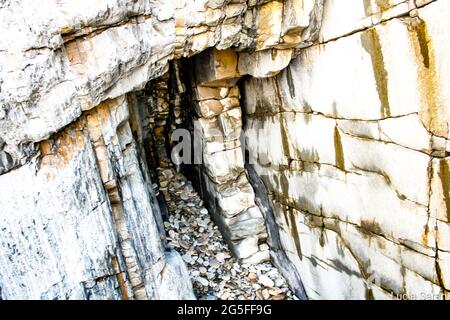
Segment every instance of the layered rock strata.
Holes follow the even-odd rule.
[[[170,72],[146,85],[146,89],[136,94],[139,102],[149,107],[145,109],[139,108],[139,111],[146,111],[140,117],[140,125],[136,124],[150,140],[145,143],[151,146],[150,151],[152,167],[156,169],[158,184],[156,191],[163,217],[169,245],[180,253],[188,268],[196,297],[201,300],[254,299],[268,300],[295,299],[286,282],[275,267],[269,261],[269,247],[262,242],[256,249],[257,253],[245,259],[234,258],[223,238],[225,230],[220,231],[213,221],[203,201],[190,182],[180,171],[186,165],[179,162],[178,152],[178,147],[173,140],[177,130],[184,121],[183,116],[188,108],[183,108],[183,95],[186,91],[183,81],[179,63],[175,62],[171,64]],[[219,198],[222,194],[211,194],[206,203],[213,199]],[[220,205],[214,208],[213,219],[220,211]],[[241,223],[241,238],[246,226]],[[258,227],[265,229],[264,223]],[[234,243],[230,242],[231,248],[234,248]],[[175,146],[170,153],[170,146]],[[191,107],[199,106],[193,103]],[[198,139],[203,142],[201,135]],[[188,150],[193,146],[188,145]]]
[[[236,85],[238,78],[238,63],[237,54],[231,50],[225,50],[203,54],[195,59],[192,67],[195,71],[192,75],[191,85],[194,107],[197,117],[194,121],[194,139],[202,139],[194,146],[201,147],[202,157],[200,175],[200,188],[203,193],[215,220],[221,228],[222,233],[229,242],[233,251],[238,258],[251,258],[254,254],[262,259],[268,259],[269,252],[258,252],[258,245],[266,240],[267,235],[263,216],[254,201],[254,192],[246,177],[241,143],[242,123],[239,89]],[[208,64],[211,68],[203,68]]]
[[[64,2],[42,1],[21,2],[11,0],[0,4],[1,30],[8,30],[0,40],[1,83],[0,136],[0,174],[27,163],[37,151],[34,143],[47,139],[51,134],[59,131],[79,117],[83,111],[92,109],[103,101],[117,98],[129,92],[142,89],[147,82],[160,76],[166,72],[170,60],[191,56],[213,46],[223,50],[232,46],[242,49],[255,49],[260,52],[270,48],[291,47],[310,40],[309,18],[315,23],[322,7],[312,0],[304,1],[289,0],[284,3],[280,1],[202,0],[193,4],[187,1],[144,0],[134,1],[107,0],[93,4],[87,0],[73,4]]]
[[[153,189],[154,158],[148,144],[153,141],[147,125],[148,109],[133,92],[143,89],[146,83],[167,73],[169,60],[191,56],[209,47],[249,49],[260,51],[271,48],[291,47],[310,38],[309,17],[316,22],[321,7],[309,0],[307,6],[297,6],[295,1],[288,1],[293,8],[288,10],[281,1],[202,1],[193,3],[185,1],[126,1],[109,0],[101,2],[79,1],[75,4],[49,1],[8,1],[0,3],[0,23],[3,33],[0,42],[0,203],[1,298],[137,298],[193,298],[189,278],[179,256],[165,247],[160,210]],[[282,15],[289,16],[289,20],[276,19]]]
[[[449,27],[445,15],[450,11],[449,3],[444,1],[348,1],[326,1],[319,43],[303,50],[279,76],[268,79],[247,78],[241,87],[243,95],[250,160],[267,188],[272,203],[284,250],[302,277],[308,296],[314,299],[334,298],[341,299],[375,298],[380,299],[441,299],[448,295],[449,285],[448,273],[449,259],[448,234],[450,229],[448,209],[449,116],[449,92],[447,84],[450,70],[447,57],[450,51],[450,43],[443,32]]]
[[[133,1],[119,0],[63,2],[10,0],[0,3],[0,44],[0,298],[75,299],[194,299],[187,269],[180,256],[166,245],[163,221],[164,203],[157,195],[156,174],[161,152],[169,152],[171,131],[188,123],[197,123],[202,143],[201,164],[190,169],[201,181],[199,190],[235,254],[242,259],[267,258],[266,247],[257,245],[267,240],[271,256],[298,297],[317,299],[448,298],[450,269],[449,92],[448,88],[450,43],[447,38],[450,3],[444,0],[326,0],[275,0]],[[246,134],[246,157],[238,136],[243,127]],[[169,65],[169,61],[190,57],[186,63]]]
[[[145,161],[139,154],[130,125],[129,103],[126,96],[105,102],[85,114],[74,124],[40,144],[40,157],[33,162],[0,177],[0,196],[2,200],[1,222],[2,228],[2,252],[0,280],[3,298],[64,299],[194,299],[187,270],[180,256],[163,242],[164,236],[160,212],[148,176]],[[19,206],[24,210],[17,210]]]

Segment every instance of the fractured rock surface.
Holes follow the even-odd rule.
[[[206,57],[199,56],[195,58],[193,67],[195,71],[190,82],[195,110],[198,118],[194,119],[194,135],[197,134],[203,148],[202,153],[202,164],[198,177],[202,190],[204,190],[208,206],[211,210],[214,219],[221,229],[222,233],[236,256],[243,259],[254,259],[260,254],[258,247],[267,237],[264,217],[254,202],[255,194],[247,179],[244,167],[244,157],[241,144],[242,120],[239,89],[236,82],[240,75],[238,68],[238,56],[233,50],[213,51]],[[205,63],[213,66],[205,70],[201,68]]]
[[[283,248],[301,276],[309,297],[315,299],[332,298],[336,299],[361,298],[389,299],[399,297],[441,299],[448,295],[448,250],[445,237],[449,229],[447,197],[449,181],[446,175],[449,151],[449,91],[446,85],[450,71],[447,58],[450,51],[449,40],[443,38],[448,19],[443,18],[450,8],[447,1],[388,1],[384,7],[377,1],[327,1],[318,44],[304,49],[278,76],[267,79],[248,78],[242,86],[245,104],[246,131],[251,162],[266,186],[274,208]]]
[[[96,1],[27,1],[7,0],[0,3],[0,207],[0,299],[144,299],[245,298],[274,299],[291,298],[336,299],[448,298],[450,287],[450,101],[450,42],[448,38],[450,2],[445,0],[308,0]],[[170,139],[175,129],[186,129],[201,142],[200,163],[173,166],[159,155],[166,151],[166,159],[174,146]],[[180,172],[190,176],[198,195]]]
[[[2,227],[0,253],[2,299],[194,299],[186,268],[180,256],[160,240],[164,230],[157,229],[161,216],[152,188],[148,188],[148,172],[141,169],[144,165],[130,127],[128,101],[123,97],[100,105],[63,131],[40,145],[41,158],[35,162],[0,176],[0,196],[2,203],[0,221]]]
[[[256,48],[261,51],[282,46],[292,47],[301,42],[309,40],[308,26],[309,14],[314,8],[314,0],[303,1],[307,6],[295,6],[290,10],[285,10],[281,1],[209,0],[196,1],[194,5],[188,1],[144,0],[135,1],[117,0],[106,0],[93,4],[88,0],[84,0],[73,5],[69,2],[39,1],[24,2],[9,0],[0,5],[0,29],[5,31],[0,41],[0,87],[0,174],[23,163],[35,153],[30,143],[44,140],[78,118],[83,111],[91,109],[107,99],[114,99],[132,91],[142,89],[149,80],[156,78],[166,72],[170,60],[193,55],[214,46],[222,50],[233,46],[243,49]],[[283,20],[276,18],[281,16],[291,17],[289,25],[283,25]]]
[[[190,281],[178,255],[168,249],[160,237],[164,237],[160,208],[152,188],[154,178],[151,173],[156,167],[151,161],[151,134],[148,127],[146,109],[134,93],[144,88],[145,84],[167,72],[169,61],[194,55],[210,47],[266,50],[278,47],[292,46],[311,39],[308,29],[309,12],[319,10],[315,6],[297,7],[284,13],[292,18],[288,24],[272,18],[283,13],[284,7],[279,1],[159,1],[129,1],[108,0],[99,2],[83,1],[73,4],[69,2],[37,1],[24,2],[12,0],[0,3],[0,24],[2,32],[0,44],[0,206],[1,298],[40,298],[44,299],[85,298],[103,299],[122,298],[148,299],[157,298],[193,298]]]

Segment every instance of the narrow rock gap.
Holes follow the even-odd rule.
[[[169,72],[148,84],[143,95],[147,101],[150,112],[148,121],[153,137],[147,139],[150,157],[149,163],[153,168],[153,180],[158,182],[154,186],[164,222],[167,244],[180,253],[188,268],[196,298],[203,300],[234,300],[272,300],[297,299],[288,286],[287,282],[270,261],[261,262],[256,264],[244,263],[233,255],[212,217],[201,195],[205,193],[199,180],[199,165],[178,165],[173,163],[171,154],[174,144],[170,140],[174,130],[182,128],[192,131],[192,99],[186,86],[190,85],[188,78],[180,75],[181,62],[173,62]],[[261,250],[268,250],[267,244],[260,244]]]

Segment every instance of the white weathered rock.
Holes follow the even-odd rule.
[[[243,263],[246,264],[258,264],[264,262],[270,261],[270,254],[269,250],[261,250],[261,248],[259,249],[262,251],[259,251],[251,256],[243,260]]]
[[[153,160],[144,147],[154,137],[149,125],[171,130],[197,116],[204,149],[198,173],[201,194],[235,256],[250,264],[268,259],[269,249],[260,245],[267,237],[274,260],[296,268],[282,268],[289,283],[303,283],[308,297],[315,299],[343,299],[448,296],[449,271],[450,143],[450,79],[449,2],[444,0],[390,1],[287,0],[283,1],[136,1],[118,0],[65,2],[5,0],[0,6],[0,163],[0,298],[25,298],[46,299],[193,298],[189,274],[181,256],[166,248],[164,227],[170,228],[168,241],[183,253],[190,267],[200,267],[191,274],[205,291],[216,287],[224,298],[249,298],[243,292],[257,289],[252,297],[280,299],[292,294],[240,281],[249,288],[226,293],[219,277],[230,280],[247,270],[215,254],[224,249],[217,238],[217,226],[193,214],[207,214],[193,188],[177,173],[167,170],[159,196],[168,197],[168,209],[158,205],[151,181]],[[170,60],[194,56],[188,67],[174,63],[171,72],[178,95],[169,101],[167,84],[162,96],[153,96],[150,109],[144,93],[131,93],[143,89],[148,82],[167,73]],[[248,181],[239,137],[244,124],[250,160],[263,181],[270,201],[263,205]],[[255,269],[265,286],[282,285],[270,268],[260,264]],[[189,92],[196,115],[184,115],[181,95]],[[161,211],[173,212],[168,224],[162,222]],[[155,130],[156,144],[165,149],[164,138]],[[190,83],[181,83],[180,71],[190,77]],[[153,110],[166,116],[152,119]],[[198,239],[189,231],[192,226],[198,234]]]
[[[246,129],[248,150],[275,206],[275,216],[282,246],[301,276],[308,296],[314,299],[344,299],[363,298],[392,299],[403,293],[406,297],[432,296],[437,300],[445,295],[447,273],[441,270],[447,258],[448,242],[449,168],[446,150],[448,146],[448,88],[444,84],[448,79],[449,40],[443,37],[450,5],[445,1],[417,2],[391,1],[385,4],[374,2],[354,1],[329,1],[325,3],[323,24],[319,44],[303,49],[284,71],[272,79],[246,79],[241,89],[246,101]],[[366,285],[369,277],[375,285]]]
[[[198,277],[197,280],[202,286],[207,287],[209,284],[208,280],[202,277]]]
[[[232,247],[232,249],[235,255],[240,258],[244,259],[254,254],[258,251],[258,247],[257,245],[258,241],[258,237],[251,237],[238,241],[234,241]]]
[[[273,281],[267,276],[266,275],[262,275],[258,278],[258,282],[264,286],[267,287],[273,287],[275,285]]]
[[[239,59],[238,68],[240,75],[250,75],[256,78],[261,78],[272,77],[276,75],[288,65],[292,59],[293,51],[292,49],[282,50],[275,50],[268,50],[252,53],[243,53],[239,55]]]
[[[3,270],[1,280],[2,298],[66,299],[71,298],[116,299],[120,298],[151,299],[165,298],[178,299],[193,298],[190,281],[185,277],[187,271],[175,252],[165,250],[161,241],[159,225],[160,209],[154,205],[152,191],[146,187],[146,173],[140,170],[136,143],[133,138],[128,121],[129,115],[126,100],[117,99],[102,105],[72,126],[41,145],[41,159],[1,176],[0,198],[8,209],[1,214],[1,225],[7,232],[3,233],[2,256],[10,258],[0,260]],[[31,272],[21,272],[21,280],[17,282],[17,267],[27,271],[30,261],[34,261]],[[29,241],[39,249],[29,251]],[[24,185],[10,184],[18,178]],[[163,277],[159,276],[162,269],[168,270]],[[27,186],[28,191],[22,193],[17,190],[24,191],[23,186]],[[17,208],[27,208],[23,212]]]
[[[197,2],[147,1],[110,0],[93,4],[84,0],[76,5],[66,2],[56,3],[49,1],[39,2],[33,1],[26,5],[16,1],[8,1],[0,8],[1,30],[9,30],[0,41],[0,74],[2,79],[0,97],[0,136],[14,159],[2,165],[1,172],[21,164],[20,160],[28,158],[34,151],[21,148],[22,144],[44,140],[51,134],[60,130],[79,117],[82,111],[90,109],[107,99],[112,99],[141,88],[150,80],[162,75],[167,69],[169,60],[185,56],[191,56],[215,45],[222,50],[238,44],[244,49],[252,47],[254,42],[261,42],[260,35],[248,37],[247,29],[255,29],[271,39],[258,44],[259,50],[272,48],[282,41],[280,32],[283,20],[271,20],[271,27],[262,29],[250,21],[242,30],[242,25],[247,16],[252,14],[263,26],[268,14],[280,16],[284,9],[274,0],[253,12],[253,4],[247,1],[229,3],[225,1],[219,1],[213,5],[206,1]],[[310,7],[295,11],[297,16],[307,17]],[[303,28],[309,19],[301,19]],[[226,72],[224,77],[229,78],[234,75]],[[295,28],[296,23],[294,19],[290,28]]]

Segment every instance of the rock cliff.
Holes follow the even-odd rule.
[[[299,299],[339,299],[448,298],[450,282],[450,132],[450,91],[446,84],[450,79],[449,2],[444,0],[234,0],[168,1],[164,0],[40,1],[7,0],[0,3],[0,261],[0,299],[194,299],[191,274],[167,234],[169,197],[158,170],[172,160],[176,169],[190,179],[237,260],[248,266],[271,260]],[[272,296],[281,297],[277,289]]]

